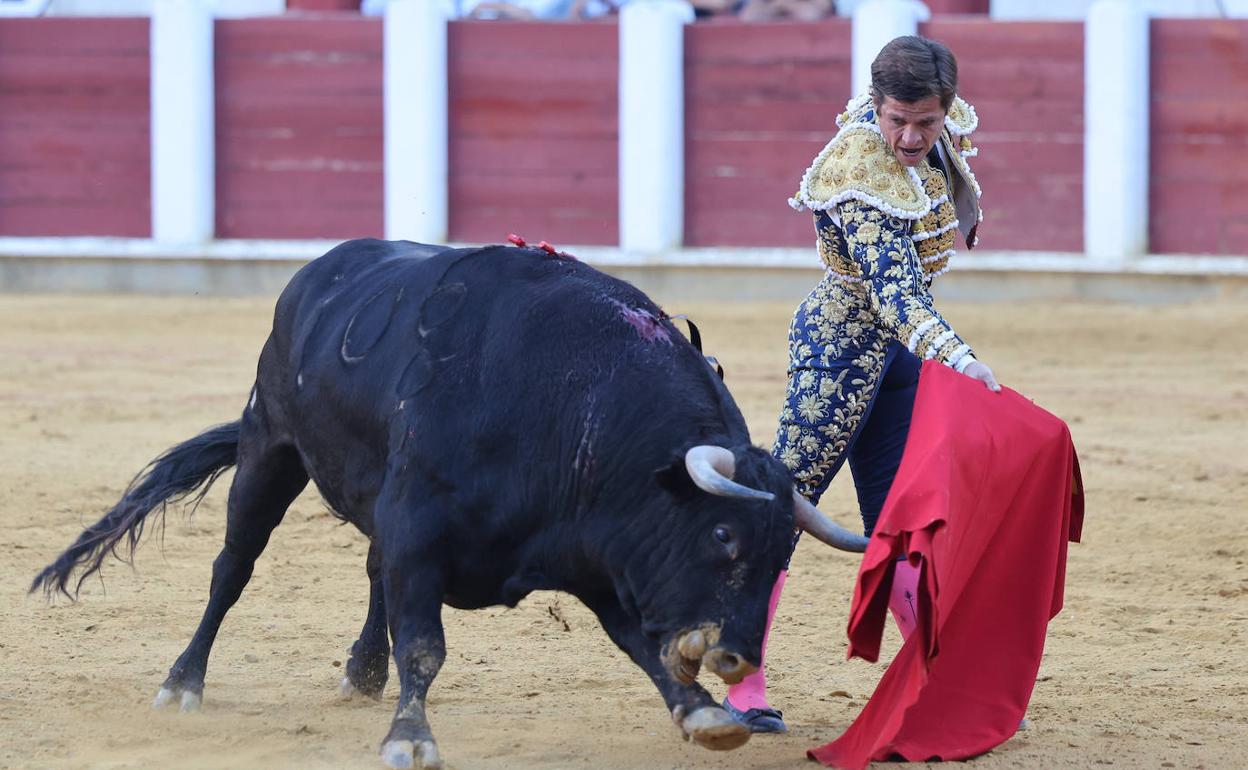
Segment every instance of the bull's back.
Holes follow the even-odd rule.
[[[617,367],[623,354],[638,358],[634,365],[670,368],[674,356],[701,373],[701,359],[651,301],[636,288],[585,265],[535,250],[502,246],[462,249],[394,241],[360,240],[345,243],[302,268],[281,296],[275,317],[270,368],[284,372],[283,389],[298,400],[310,390],[333,396],[332,403],[367,404],[369,409],[424,393],[436,385],[468,397],[474,382],[489,380],[470,376],[480,370],[510,369],[503,379],[513,385],[517,378],[554,387],[569,369],[591,373]]]
[[[379,386],[395,363],[394,354],[412,342],[414,331],[409,312],[435,287],[447,255],[456,252],[448,247],[401,241],[362,239],[345,242],[299,270],[277,301],[268,360],[261,359],[262,375],[267,368],[270,382],[285,394],[289,403],[306,405],[327,399],[332,403],[368,401],[367,389]]]
[[[343,243],[301,268],[279,296],[275,316],[275,330],[293,339],[300,328],[316,320],[325,304],[340,299],[347,301],[364,291],[379,278],[384,280],[387,274],[402,270],[406,266],[423,263],[433,256],[451,250],[446,246],[374,239],[358,239]]]
[[[345,409],[343,417],[358,426],[371,422],[384,429],[386,409],[408,400],[445,399],[445,413],[472,399],[507,400],[519,389],[554,394],[567,387],[569,372],[581,377],[580,387],[620,366],[625,358],[634,369],[656,368],[658,378],[669,379],[674,357],[701,374],[703,361],[642,291],[585,265],[530,249],[503,246],[457,249],[404,242],[365,240],[346,243],[300,270],[279,301],[274,334],[282,339],[279,365],[288,371],[285,387],[295,401],[323,411],[328,404]]]

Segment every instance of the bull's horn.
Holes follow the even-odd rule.
[[[735,467],[735,459],[731,451],[723,447],[708,445],[698,445],[689,449],[685,456],[685,463],[689,474],[695,484],[701,489],[713,495],[737,498],[771,500],[775,497],[773,493],[750,488],[732,480]]]
[[[795,523],[800,529],[804,530],[825,544],[841,550],[856,552],[864,552],[869,541],[868,538],[853,533],[833,522],[796,490],[793,490]]]

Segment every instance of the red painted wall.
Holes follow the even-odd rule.
[[[450,237],[457,241],[502,243],[512,231],[533,242],[545,240],[555,244],[614,244],[618,242],[618,29],[614,23],[551,24],[492,21],[457,21],[449,24],[450,158]]]
[[[985,219],[979,231],[980,247],[987,250],[1083,251],[1083,85],[1084,35],[1082,23],[1056,22],[992,22],[986,19],[947,17],[923,24],[919,33],[948,44],[959,61],[959,93],[976,108],[981,127],[972,137],[981,153],[970,162],[984,193]]]
[[[1248,20],[1157,20],[1151,21],[1151,57],[1150,250],[1156,253],[1245,254],[1248,250]]]
[[[286,17],[216,21],[216,229],[218,238],[348,238],[383,234],[382,23],[378,19],[344,15],[331,17]]]
[[[149,36],[147,19],[36,18],[0,20],[0,236],[112,236],[145,237],[150,235],[150,155]]]
[[[217,22],[217,225],[219,237],[338,238],[380,234],[383,226],[381,21],[351,14],[295,16]],[[455,22],[450,25],[451,127],[451,237],[468,241],[502,241],[509,231],[558,243],[617,243],[617,27],[613,24],[545,24]],[[143,237],[150,234],[149,28],[146,19],[43,18],[0,21],[0,235],[47,236],[96,235]],[[816,24],[698,23],[686,31],[686,242],[690,245],[811,246],[810,220],[784,205],[810,159],[832,134],[834,117],[849,94],[850,23],[834,20]],[[980,111],[978,175],[985,190],[984,248],[1077,251],[1082,249],[1083,29],[1078,23],[1006,23],[944,15],[920,30],[951,45],[960,60],[962,92]],[[1248,101],[1248,21],[1159,19],[1152,24],[1152,130],[1150,217],[1153,252],[1244,253],[1248,245]]]
[[[717,23],[688,25],[685,36],[685,180],[685,242],[692,246],[814,246],[814,233],[810,214],[794,212],[786,203],[814,156],[835,133],[835,119],[850,96],[851,22],[838,19],[815,23]]]

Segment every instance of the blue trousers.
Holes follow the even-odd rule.
[[[804,443],[819,435],[825,443],[825,451],[804,454],[793,469],[801,491],[816,504],[842,465],[848,461],[853,477],[865,534],[871,536],[901,461],[908,435],[921,365],[921,361],[897,341],[887,343],[878,357],[851,354],[826,364],[816,363],[817,355],[804,362],[806,366],[797,369],[791,384],[787,413],[791,416],[788,423],[783,419],[774,453],[783,460],[785,452],[795,452],[795,441],[785,438],[790,425],[797,424],[800,430],[798,441]],[[800,391],[795,385],[805,370],[816,369],[821,379],[839,383],[847,378],[841,368],[854,366],[863,362],[872,363],[882,371],[874,372],[851,368],[851,381],[874,384],[850,395],[865,405],[861,418],[852,423],[841,419],[847,397],[830,389],[828,399],[840,397],[832,407],[805,413],[821,418],[821,423],[801,422],[800,403],[811,398],[812,387]],[[855,425],[847,438],[843,429]],[[834,439],[845,443],[836,445],[827,443]]]
[[[856,491],[865,534],[869,536],[873,531],[899,466],[907,440],[919,377],[920,360],[900,344],[895,342],[890,345],[882,381],[856,436],[852,440],[848,449],[848,460]]]

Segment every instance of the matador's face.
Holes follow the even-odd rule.
[[[946,112],[937,96],[931,96],[915,102],[902,102],[886,96],[877,108],[878,122],[886,142],[893,151],[898,161],[904,166],[917,166],[932,148],[943,130]]]

